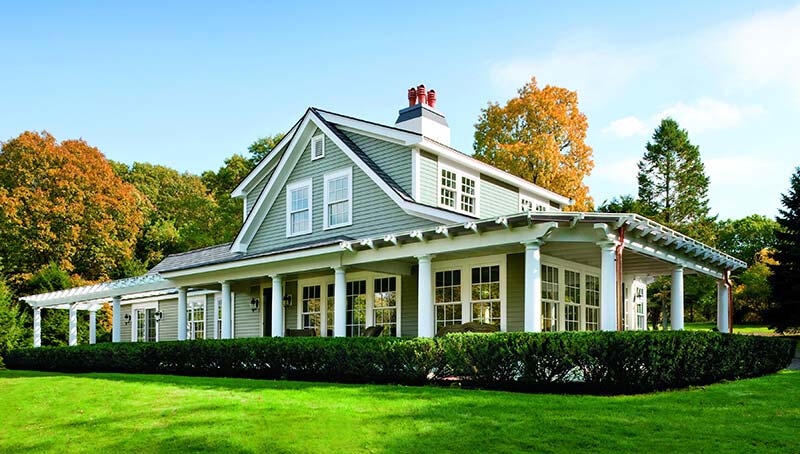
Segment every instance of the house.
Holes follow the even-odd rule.
[[[400,110],[395,125],[385,125],[310,107],[277,145],[231,194],[243,200],[244,222],[233,242],[168,256],[146,275],[22,298],[34,308],[35,347],[41,344],[41,308],[70,310],[70,345],[77,343],[77,310],[90,310],[90,339],[94,342],[94,312],[105,303],[113,303],[113,342],[281,336],[294,329],[313,330],[318,336],[360,336],[369,326],[383,326],[383,335],[433,337],[443,326],[472,322],[496,325],[501,331],[647,330],[647,282],[659,275],[672,276],[671,328],[683,329],[683,275],[696,272],[716,278],[718,290],[718,329],[729,331],[730,272],[746,263],[638,215],[565,212],[571,200],[479,161],[450,147],[450,131],[444,114],[436,109],[436,93],[421,86],[408,90],[408,106]]]

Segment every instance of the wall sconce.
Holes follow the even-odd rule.
[[[156,313],[155,311],[154,317],[156,322],[160,322],[163,316],[163,314],[161,311],[157,311]]]
[[[252,298],[250,302],[251,310],[253,312],[254,312],[258,311],[259,305],[259,299],[257,298]]]
[[[131,319],[131,315],[129,314],[125,314],[123,318],[124,318],[124,324],[127,325],[130,323]]]
[[[284,307],[288,307],[291,306],[292,302],[292,297],[290,294],[286,294],[282,299]]]

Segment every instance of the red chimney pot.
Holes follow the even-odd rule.
[[[421,84],[417,88],[417,95],[418,103],[423,105],[427,104],[427,99],[425,86]]]
[[[409,107],[416,105],[417,95],[416,89],[413,87],[408,90],[408,97]]]
[[[431,108],[435,108],[436,100],[436,94],[435,90],[432,89],[428,91],[427,96],[428,104]]]

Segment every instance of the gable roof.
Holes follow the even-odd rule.
[[[245,197],[269,170],[269,164],[273,162],[281,153],[291,141],[302,119],[301,117],[290,129],[278,143],[256,166],[239,184],[231,193],[231,197],[238,198]]]
[[[463,222],[473,218],[435,207],[419,204],[401,187],[344,134],[328,121],[315,108],[309,108],[301,119],[288,144],[278,144],[282,147],[286,147],[286,151],[281,154],[272,176],[262,191],[230,248],[231,252],[246,252],[249,244],[272,206],[284,184],[289,177],[303,150],[311,139],[311,134],[317,127],[394,202],[409,214],[438,222]]]

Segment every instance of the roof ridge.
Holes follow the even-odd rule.
[[[422,134],[417,132],[401,128],[395,126],[391,126],[381,123],[352,116],[315,107],[311,107],[314,111],[327,113],[339,116],[350,119],[359,121],[370,124],[411,134],[420,136],[424,136]]]

